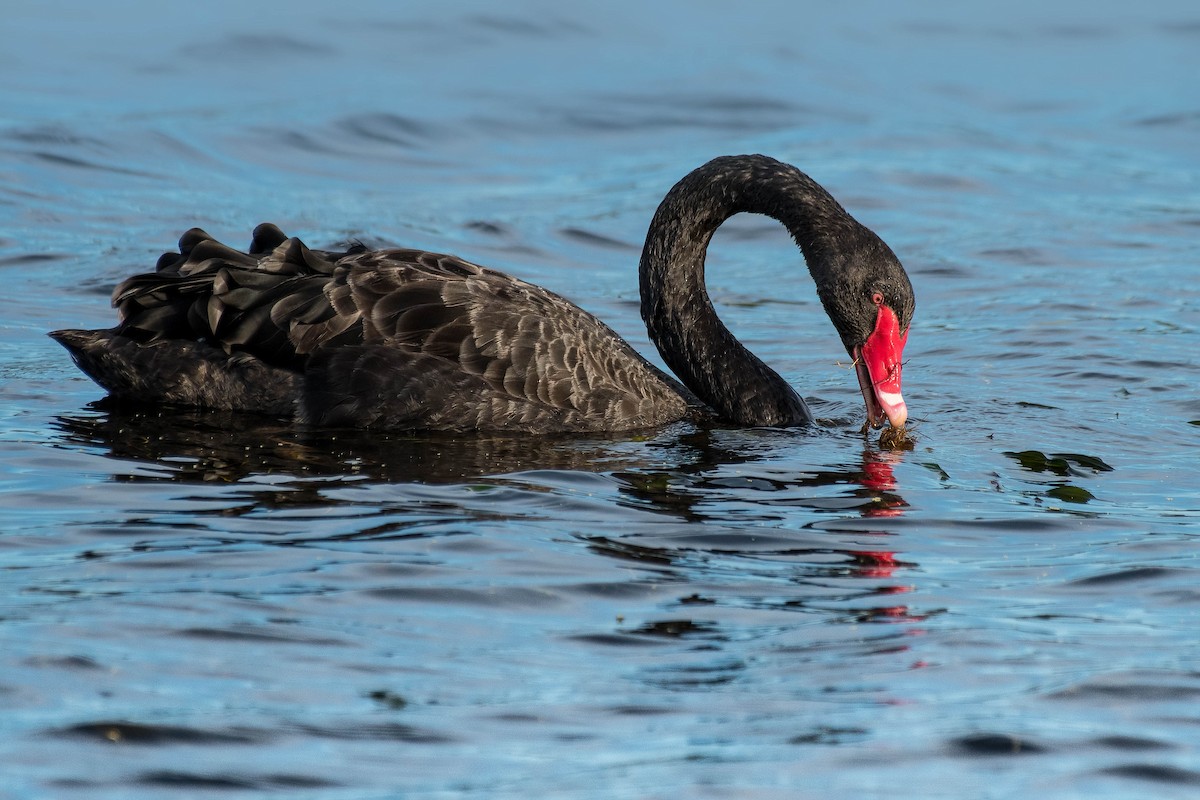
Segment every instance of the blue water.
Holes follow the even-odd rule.
[[[1193,798],[1200,792],[1200,361],[1200,11],[1191,3],[822,4],[612,3],[593,10],[542,2],[207,3],[195,9],[132,1],[103,4],[8,3],[0,29],[0,426],[0,796],[18,798],[306,797],[887,798]],[[675,180],[713,155],[762,151],[804,168],[888,242],[907,266],[918,294],[904,377],[916,447],[895,452],[857,434],[862,398],[785,232],[766,219],[736,219],[719,232],[710,255],[710,290],[733,330],[808,396],[823,425],[815,432],[670,427],[635,438],[551,440],[305,434],[273,419],[162,410],[115,412],[44,331],[113,324],[107,293],[125,275],[144,270],[193,224],[238,245],[265,219],[319,247],[352,238],[446,251],[517,274],[573,298],[651,355],[636,307],[637,253],[653,208]]]

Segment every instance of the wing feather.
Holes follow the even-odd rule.
[[[661,375],[601,321],[546,289],[448,255],[408,249],[369,251],[360,246],[345,252],[314,251],[270,224],[257,227],[248,253],[215,241],[199,228],[182,235],[178,253],[164,254],[155,272],[129,278],[117,287],[112,298],[121,318],[116,334],[141,343],[177,339],[203,342],[231,357],[241,353],[302,375],[301,417],[323,424],[452,429],[600,430],[645,427],[676,419],[686,412],[686,403]]]

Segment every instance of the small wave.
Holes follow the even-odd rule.
[[[39,160],[52,164],[74,168],[103,171],[124,175],[153,178],[161,178],[162,176],[150,172],[107,164],[102,164],[74,157],[43,151],[34,151],[30,155]]]
[[[1159,783],[1178,785],[1193,785],[1200,786],[1200,772],[1168,765],[1152,764],[1128,764],[1102,770],[1104,774],[1149,781]]]
[[[439,134],[431,125],[412,118],[393,113],[375,112],[345,117],[334,125],[339,129],[355,137],[373,142],[406,147],[416,147],[424,144]]]
[[[11,267],[31,266],[41,264],[51,263],[68,259],[70,256],[58,253],[26,253],[10,256],[0,257],[0,268]]]
[[[336,54],[337,50],[328,44],[286,36],[274,31],[268,35],[254,34],[233,34],[221,39],[185,44],[178,49],[179,54],[190,59],[198,59],[209,63],[234,59],[241,61],[268,61],[288,58],[303,59],[314,57],[326,57]]]
[[[1181,574],[1187,574],[1183,571],[1157,567],[1139,567],[1110,572],[1075,580],[1069,585],[1080,586],[1107,586],[1152,580],[1157,580]]]
[[[477,14],[464,19],[465,26],[491,32],[535,38],[558,38],[566,34],[573,35],[587,33],[588,29],[580,23],[562,18],[551,18],[534,21],[528,18],[513,15]]]
[[[272,738],[264,731],[245,729],[221,729],[213,730],[189,727],[141,723],[119,720],[102,720],[81,723],[45,732],[47,736],[58,738],[80,738],[101,741],[146,745],[205,744],[260,744]]]
[[[234,774],[230,775],[190,772],[178,770],[157,770],[142,773],[135,779],[136,783],[147,786],[174,789],[231,789],[264,790],[322,788],[335,787],[341,785],[325,779],[308,776],[288,774],[248,775]]]
[[[1200,110],[1195,111],[1174,112],[1145,117],[1136,120],[1135,124],[1147,127],[1182,127],[1200,124]]]
[[[973,756],[1004,756],[1033,755],[1047,752],[1048,748],[1025,737],[1015,735],[995,733],[979,733],[960,737],[951,741],[951,746],[961,753]]]
[[[577,227],[566,227],[559,232],[567,238],[587,245],[626,251],[635,251],[639,249],[636,245]]]

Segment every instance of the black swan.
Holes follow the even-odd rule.
[[[291,416],[304,424],[402,430],[569,432],[632,430],[662,425],[692,415],[747,426],[797,426],[812,423],[812,413],[791,386],[739,342],[716,315],[704,283],[705,253],[714,231],[730,216],[744,211],[772,216],[787,228],[803,253],[822,302],[856,368],[870,426],[903,428],[908,413],[901,392],[901,358],[915,304],[910,280],[891,248],[847,213],[824,188],[796,168],[761,155],[718,157],[687,175],[668,192],[651,221],[640,263],[641,311],[652,339],[683,385],[647,362],[602,321],[548,290],[448,255],[405,249],[316,252],[268,223],[258,226],[247,254],[221,244],[197,228],[182,235],[177,253],[163,254],[156,272],[129,277],[113,290],[120,324],[106,331],[61,330],[49,334],[67,348],[80,368],[118,400],[179,404]]]

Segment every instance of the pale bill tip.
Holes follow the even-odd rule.
[[[884,391],[877,391],[877,398],[893,427],[901,427],[907,421],[907,409],[906,404],[901,394]]]

